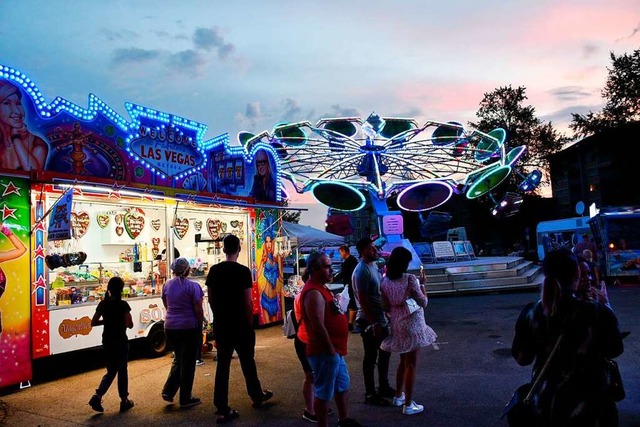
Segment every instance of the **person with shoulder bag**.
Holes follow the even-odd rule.
[[[522,366],[533,364],[533,384],[519,387],[521,394],[526,394],[531,416],[526,418],[527,425],[544,426],[618,426],[617,398],[606,384],[606,361],[623,354],[623,344],[616,316],[609,307],[596,301],[580,301],[575,295],[580,276],[580,270],[576,256],[567,247],[549,251],[543,262],[544,281],[540,301],[525,306],[517,319],[512,347],[512,356]],[[510,405],[504,410],[511,426],[523,425],[522,420],[515,416],[524,405]]]
[[[404,415],[412,415],[424,411],[424,406],[413,401],[413,393],[416,377],[417,354],[419,349],[431,345],[436,341],[437,335],[426,323],[424,309],[427,305],[428,300],[424,287],[426,276],[421,271],[420,284],[414,275],[405,273],[412,259],[411,251],[403,247],[396,247],[391,253],[387,266],[387,272],[380,285],[384,308],[390,312],[390,335],[383,340],[380,347],[387,352],[400,353],[400,362],[398,366],[396,377],[396,393],[392,402],[394,406],[402,406]]]

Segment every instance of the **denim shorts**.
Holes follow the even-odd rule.
[[[315,397],[319,399],[329,401],[333,399],[334,393],[339,393],[347,391],[350,385],[350,379],[346,363],[343,356],[337,354],[331,355],[325,355],[307,356],[313,372]]]

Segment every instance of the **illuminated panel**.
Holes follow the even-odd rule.
[[[538,187],[541,181],[542,177],[542,172],[539,170],[534,170],[530,172],[519,186],[519,189],[523,191],[532,191]]]
[[[352,137],[356,134],[357,130],[356,126],[350,121],[346,120],[331,120],[324,125],[324,129],[332,131],[344,136],[348,137]]]
[[[474,199],[484,195],[499,185],[508,176],[511,171],[511,166],[507,165],[503,165],[486,173],[476,180],[467,191],[466,196],[469,199]]]
[[[497,152],[504,144],[506,137],[506,131],[501,128],[495,128],[487,134],[492,138],[482,137],[477,146],[477,150],[475,154],[475,159],[480,162],[483,162],[491,158],[493,154]]]
[[[412,119],[388,118],[384,118],[384,125],[380,132],[381,136],[388,139],[391,139],[401,134],[413,129],[417,127],[415,123]]]
[[[432,209],[445,203],[449,200],[453,193],[452,187],[440,181],[427,181],[411,185],[398,194],[397,203],[399,207],[407,211],[417,212]]]
[[[318,182],[311,187],[312,194],[317,201],[336,210],[345,211],[355,211],[364,207],[366,200],[363,194],[355,188],[346,184],[338,182]]]
[[[275,126],[273,134],[276,139],[281,143],[283,143],[289,146],[296,147],[301,146],[305,144],[307,140],[304,130],[299,127],[299,124],[290,125],[286,124],[280,124]]]
[[[508,165],[513,167],[516,162],[520,159],[525,152],[526,150],[526,146],[517,146],[519,147],[515,147],[509,151],[506,155],[504,160],[504,164]]]
[[[448,122],[448,124],[443,124],[439,126],[433,131],[432,136],[433,144],[437,146],[448,146],[457,143],[464,131],[461,124],[457,122]]]

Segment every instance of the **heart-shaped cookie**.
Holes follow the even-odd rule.
[[[160,228],[161,224],[161,220],[159,219],[154,219],[152,220],[151,221],[151,227],[156,231],[158,231]]]
[[[99,214],[96,216],[96,220],[99,227],[103,229],[107,227],[110,221],[110,219],[109,215],[105,214]]]
[[[155,248],[159,247],[160,242],[160,238],[157,238],[155,237],[151,239],[152,245]]]
[[[124,232],[124,227],[120,226],[116,226],[115,229],[115,231],[118,237],[122,236]]]
[[[187,233],[187,232],[189,228],[189,221],[186,217],[181,219],[176,217],[174,224],[174,229],[173,227],[174,232],[179,239],[182,240]]]
[[[195,230],[199,232],[201,230],[203,223],[201,220],[197,220],[194,222],[194,226]]]
[[[244,224],[243,221],[239,221],[238,224],[238,228],[241,229],[242,229]]]
[[[144,229],[145,221],[144,211],[139,208],[132,208],[125,214],[123,220],[125,229],[130,238],[134,240],[138,237],[143,229]]]
[[[114,215],[114,219],[116,224],[118,225],[122,224],[123,219],[124,215],[121,213]]]
[[[238,227],[239,221],[237,220],[232,220],[230,223],[231,227],[236,228]]]
[[[71,215],[71,220],[72,234],[75,239],[79,239],[86,234],[89,226],[90,221],[89,214],[83,211],[78,213],[72,212]]]
[[[221,222],[219,220],[215,220],[210,218],[207,221],[206,226],[207,224],[207,230],[212,239],[217,240],[220,236],[219,234],[221,226]]]

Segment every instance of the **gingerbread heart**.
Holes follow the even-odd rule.
[[[221,226],[221,222],[218,220],[214,220],[210,218],[208,219],[207,220],[207,230],[212,239],[216,240],[220,237],[219,233]]]
[[[118,237],[122,236],[124,232],[124,227],[120,226],[116,226],[115,231]]]
[[[110,221],[110,219],[109,215],[105,214],[99,214],[96,216],[96,220],[99,227],[103,229],[107,227]]]
[[[125,229],[130,238],[134,240],[138,237],[143,229],[144,229],[145,221],[144,211],[139,208],[132,208],[125,214],[123,220]]]
[[[75,239],[79,239],[86,234],[89,226],[90,221],[89,214],[83,211],[78,213],[72,212],[71,215],[71,220],[72,234]]]
[[[158,231],[160,228],[161,224],[161,220],[159,219],[154,219],[152,220],[151,221],[151,227],[156,231]]]
[[[239,222],[238,220],[234,220],[230,222],[231,227],[236,228],[238,227]]]
[[[155,248],[159,247],[160,242],[160,238],[155,238],[155,237],[151,239],[152,245]]]
[[[194,222],[194,226],[195,230],[199,232],[201,230],[203,223],[201,220],[197,220]]]
[[[156,259],[159,253],[159,248],[157,247],[153,247],[151,251],[154,259]]]
[[[173,227],[174,232],[179,239],[182,240],[187,233],[187,232],[189,228],[189,221],[186,217],[181,219],[176,217],[174,224],[174,229]]]
[[[238,228],[241,229],[242,229],[244,224],[243,221],[239,221],[238,224]]]
[[[124,215],[120,213],[114,216],[115,223],[118,225],[122,224],[123,219]]]
[[[221,228],[222,233],[225,233],[227,230],[227,223],[225,222],[221,222],[220,226]]]

